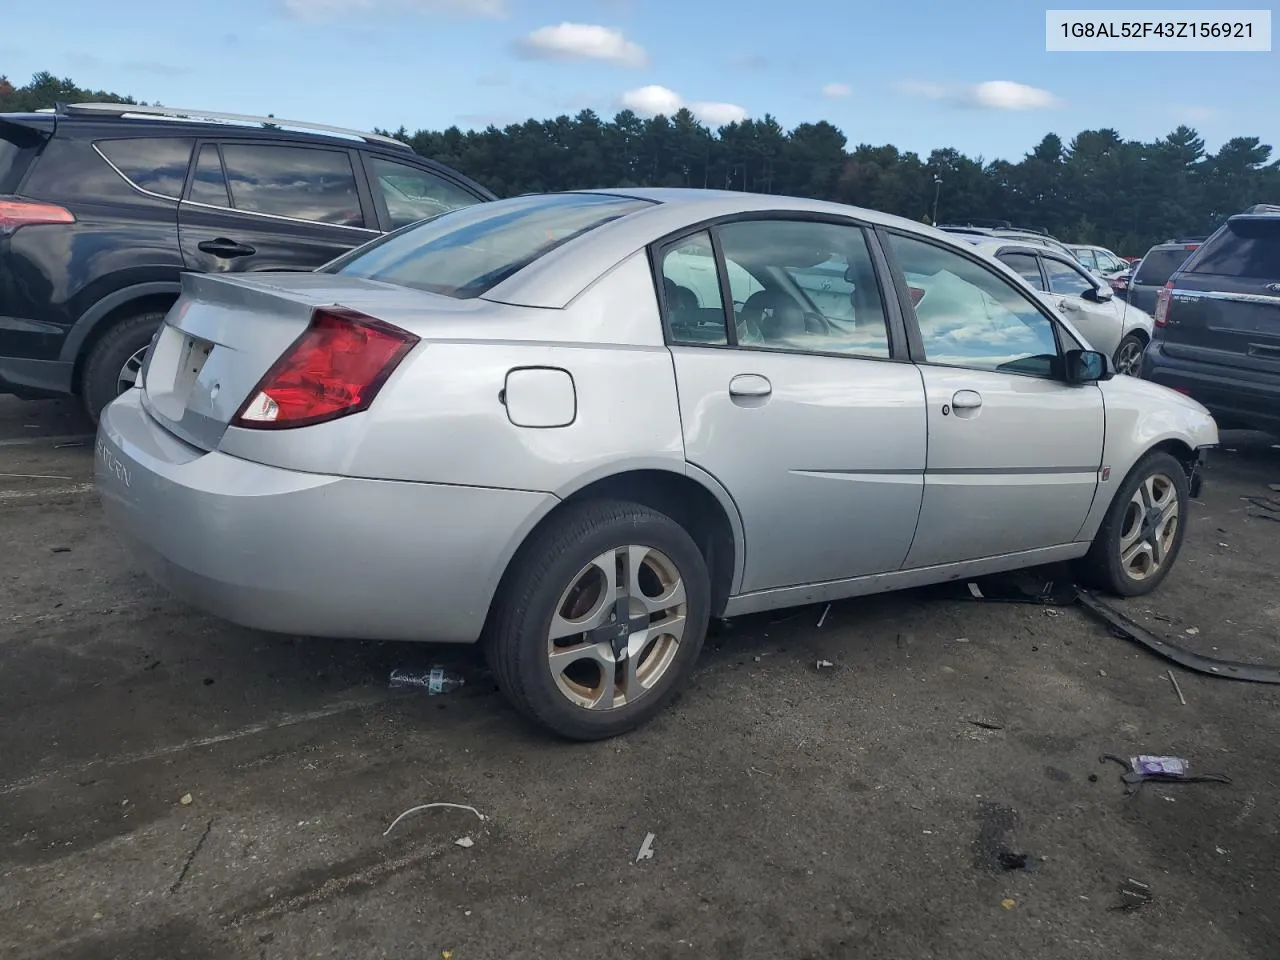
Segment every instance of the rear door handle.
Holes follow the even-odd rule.
[[[254,247],[225,238],[218,238],[197,243],[198,249],[203,252],[227,259],[253,255],[256,251]]]
[[[975,391],[969,390],[960,390],[953,395],[952,402],[952,407],[957,410],[964,409],[975,409],[982,407],[982,399],[980,394]]]
[[[736,375],[731,381],[729,387],[729,392],[732,397],[753,398],[758,398],[770,396],[772,391],[771,383],[764,376],[752,374]]]

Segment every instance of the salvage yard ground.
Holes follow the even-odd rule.
[[[736,621],[711,639],[689,692],[647,727],[621,740],[583,746],[552,741],[519,720],[493,688],[472,651],[266,636],[211,620],[161,595],[131,564],[104,528],[91,486],[92,444],[69,404],[3,400],[0,417],[0,956],[19,958],[387,958],[664,957],[1089,958],[1272,958],[1280,945],[1280,688],[1208,678],[1174,668],[1187,705],[1180,704],[1160,659],[1109,634],[1076,610],[941,600],[920,592],[847,603],[794,610]],[[1179,565],[1157,595],[1122,606],[1156,633],[1222,657],[1280,662],[1280,527],[1241,497],[1265,497],[1280,478],[1280,452],[1268,438],[1230,434],[1211,466]],[[1132,800],[1103,754],[1176,753],[1233,784],[1148,785]],[[467,687],[440,698],[388,688],[390,670],[440,662],[465,671]],[[1127,877],[1149,884],[1153,902],[1132,911],[1114,910]],[[405,809],[438,800],[476,808],[422,810],[383,833]],[[343,545],[334,543],[333,576],[343,576]],[[654,833],[651,858],[636,860],[647,833]]]

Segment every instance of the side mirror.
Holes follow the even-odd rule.
[[[1106,354],[1090,350],[1068,350],[1064,356],[1064,379],[1070,384],[1081,384],[1110,379],[1112,374],[1108,366]]]
[[[1104,288],[1096,287],[1086,290],[1083,294],[1083,299],[1093,302],[1098,303],[1106,302],[1112,299],[1114,294],[1109,286]]]

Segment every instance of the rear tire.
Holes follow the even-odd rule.
[[[693,671],[707,632],[710,602],[709,576],[704,558],[688,532],[666,515],[636,503],[600,500],[573,505],[526,544],[504,584],[486,640],[486,656],[500,688],[520,712],[563,737],[584,742],[613,737],[645,724],[668,704]]]
[[[1146,347],[1146,340],[1138,334],[1129,334],[1121,340],[1113,356],[1113,363],[1118,373],[1136,378],[1141,376],[1142,362]]]
[[[1167,452],[1154,451],[1142,458],[1125,479],[1109,508],[1087,555],[1079,562],[1078,571],[1086,584],[1122,597],[1140,596],[1154,591],[1162,582],[1176,561],[1183,541],[1189,496],[1189,482],[1182,464]]]
[[[124,379],[128,370],[141,362],[155,332],[164,321],[165,312],[149,312],[129,317],[115,324],[93,345],[83,364],[80,388],[82,406],[95,425],[104,407],[132,386],[132,382],[126,383]],[[133,369],[135,381],[139,370]]]

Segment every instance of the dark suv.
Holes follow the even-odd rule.
[[[0,114],[0,391],[28,398],[78,394],[91,417],[133,383],[152,336],[179,293],[181,272],[309,271],[388,231],[459,207],[496,199],[492,193],[452,169],[416,155],[405,143],[379,135],[278,119],[109,104],[79,104],[31,114]]]
[[[1154,337],[1144,356],[1143,377],[1186,393],[1208,407],[1223,428],[1252,428],[1280,434],[1280,206],[1259,205],[1230,218],[1178,268],[1159,294],[1155,312]]]
[[[1154,313],[1159,293],[1173,274],[1199,246],[1204,237],[1185,239],[1173,239],[1153,246],[1139,262],[1131,277],[1125,297],[1130,304],[1148,313]]]

